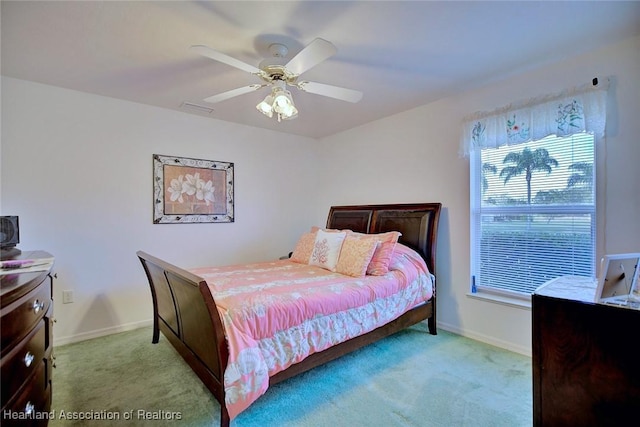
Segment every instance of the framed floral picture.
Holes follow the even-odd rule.
[[[234,221],[234,163],[197,159],[153,154],[153,171],[154,223],[159,224],[194,223],[221,223]]]

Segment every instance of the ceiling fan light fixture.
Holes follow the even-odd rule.
[[[278,91],[275,95],[273,101],[273,107],[276,112],[283,114],[288,114],[292,113],[295,108],[292,97],[290,92],[286,90]]]
[[[286,115],[280,115],[280,117],[279,118],[283,120],[292,120],[298,117],[298,111],[294,106],[292,111],[291,111]]]
[[[270,118],[273,117],[273,97],[270,93],[267,97],[256,106],[257,110],[264,114],[265,115]]]
[[[282,119],[286,120],[290,120],[296,118],[298,114],[298,110],[293,103],[293,101],[290,96],[280,95],[274,102],[274,110],[278,115],[278,122]]]
[[[283,89],[283,84],[278,84],[273,88],[271,93],[261,102],[256,107],[258,110],[269,118],[273,117],[274,111],[277,115],[278,121],[285,120],[290,120],[296,118],[298,114],[298,111],[293,101],[291,94],[288,90]]]

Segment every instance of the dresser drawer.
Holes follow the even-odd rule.
[[[46,350],[45,344],[47,329],[43,318],[28,336],[1,359],[0,365],[2,382],[2,388],[1,403],[3,407],[20,388],[25,382],[29,382],[33,373],[42,365]],[[43,382],[45,381],[45,370],[42,371]]]
[[[36,367],[35,374],[23,388],[17,396],[9,402],[7,406],[2,409],[2,426],[38,426],[47,424],[49,417],[51,405],[51,387],[45,378],[45,374],[47,361],[41,360]]]
[[[52,302],[50,281],[45,279],[40,285],[24,296],[1,310],[2,338],[1,337],[2,356],[21,340],[38,322],[42,318],[49,308]]]

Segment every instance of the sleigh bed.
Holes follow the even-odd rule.
[[[435,255],[440,203],[416,204],[334,206],[330,209],[325,229],[312,228],[306,237],[317,240],[311,257],[304,253],[303,235],[290,258],[264,263],[185,270],[141,251],[137,252],[150,285],[154,310],[153,343],[158,343],[161,331],[221,404],[221,426],[228,426],[231,420],[271,385],[318,366],[426,319],[430,334],[436,334]],[[327,269],[324,258],[318,256],[318,242],[322,236],[332,239],[341,238],[343,254],[356,239],[359,257],[364,251],[365,241],[378,239],[369,252],[370,265],[359,273],[345,272],[343,267]],[[383,247],[389,257],[387,270],[370,270]],[[396,236],[398,243],[384,244],[381,236]],[[281,312],[284,303],[294,304],[292,313]],[[253,395],[238,397],[238,390],[253,390]],[[300,317],[296,324],[283,326],[279,323]],[[338,296],[344,299],[329,303],[328,298]],[[295,287],[281,294],[284,285]],[[335,303],[341,308],[326,308]],[[387,291],[388,286],[399,290]]]

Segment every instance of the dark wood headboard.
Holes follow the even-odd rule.
[[[424,258],[431,273],[435,275],[436,262],[436,248],[438,224],[441,207],[441,203],[419,203],[415,204],[362,205],[342,206],[331,206],[327,221],[327,228],[338,229],[348,229],[358,232],[370,234],[391,231],[398,231],[403,234],[398,241],[403,244],[412,248],[420,253]]]

